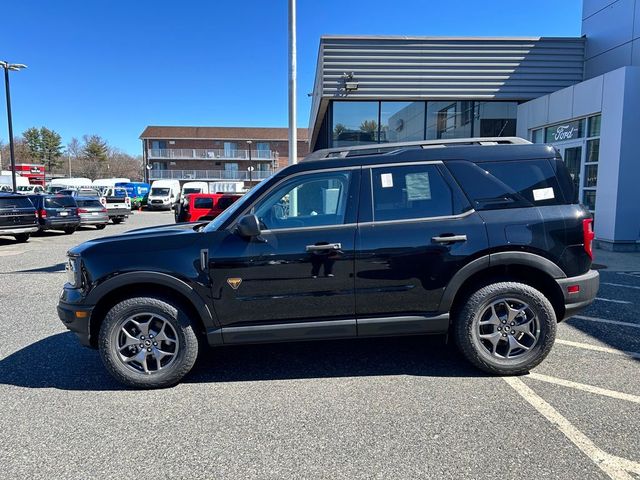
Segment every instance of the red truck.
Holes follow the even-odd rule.
[[[175,218],[177,223],[184,222],[211,221],[242,196],[238,194],[220,193],[215,194],[188,194],[184,196],[175,210]]]

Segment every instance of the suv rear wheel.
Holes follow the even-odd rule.
[[[511,282],[502,282],[488,285],[478,290],[469,297],[455,320],[454,331],[458,346],[467,359],[477,367],[487,372],[502,375],[516,375],[526,373],[541,362],[548,354],[555,340],[557,322],[555,313],[549,301],[541,292],[526,284]]]
[[[192,368],[196,360],[198,352],[198,340],[186,313],[178,306],[162,299],[150,297],[135,297],[116,304],[107,314],[100,328],[99,341],[99,349],[102,360],[109,372],[120,382],[136,388],[161,388],[171,386],[179,382]]]

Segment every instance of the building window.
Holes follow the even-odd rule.
[[[265,142],[258,142],[256,145],[256,157],[262,159],[269,159],[270,157],[270,147],[269,143]]]
[[[534,143],[543,143],[544,141],[544,129],[540,128],[532,131],[531,140]]]
[[[426,135],[427,139],[442,139],[472,137],[472,122],[473,114],[469,115],[468,109],[473,107],[470,106],[471,102],[428,102],[427,107],[427,116]]]
[[[584,136],[584,119],[570,121],[548,127],[545,130],[545,139],[547,143],[554,143],[564,141],[580,139]]]
[[[357,145],[374,143],[378,143],[378,134],[379,102],[368,102],[338,101],[333,103],[332,142],[332,146],[336,147]]]
[[[380,143],[393,142],[415,141],[424,139],[425,102],[381,102],[380,111]]]
[[[224,156],[227,157],[235,157],[236,155],[237,148],[237,144],[233,142],[224,142]]]
[[[601,122],[601,115],[596,115],[588,118],[588,137],[593,137],[600,136]]]
[[[516,131],[517,102],[483,102],[459,101],[457,102],[427,102],[426,139],[464,138],[471,137],[490,137],[513,136]]]

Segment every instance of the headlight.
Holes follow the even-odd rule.
[[[74,287],[78,287],[80,283],[79,280],[79,261],[77,257],[69,257],[66,265],[67,281],[70,285]]]

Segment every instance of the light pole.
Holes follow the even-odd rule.
[[[248,170],[249,174],[249,188],[251,188],[252,180],[252,170],[253,172],[252,157],[251,150],[252,142],[251,140],[247,140],[246,142],[248,146],[249,164]]]
[[[18,71],[27,67],[23,64],[11,64],[5,61],[0,61],[0,65],[4,70],[7,107],[8,125],[10,149],[10,161],[12,173],[13,192],[17,191],[14,147],[11,110],[9,75],[9,70]]]

